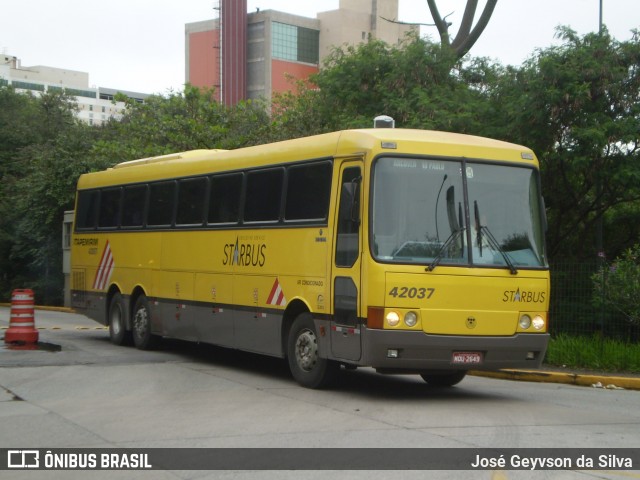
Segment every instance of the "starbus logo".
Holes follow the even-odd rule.
[[[224,245],[223,259],[223,265],[229,265],[263,267],[266,261],[266,244],[262,243],[241,243],[238,237],[236,239],[235,244],[232,243]]]
[[[546,297],[546,293],[542,291],[521,291],[519,287],[516,291],[504,291],[502,301],[505,303],[515,303],[519,302],[528,303],[543,303]]]

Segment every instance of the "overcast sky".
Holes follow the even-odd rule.
[[[88,72],[90,85],[148,93],[166,93],[170,90],[181,91],[184,81],[184,23],[214,18],[213,0],[17,0],[2,3],[0,7],[0,52],[18,57],[24,66],[42,65]],[[598,30],[599,0],[499,0],[489,25],[470,53],[475,56],[488,56],[504,64],[519,64],[537,49],[553,45],[556,25],[567,25],[582,34]],[[604,23],[617,40],[630,40],[632,29],[640,29],[640,0],[603,0]],[[248,11],[272,9],[312,17],[318,12],[337,9],[339,0],[248,0]],[[399,20],[426,23],[432,22],[426,0],[400,0]],[[452,31],[456,31],[466,0],[437,0],[442,16],[455,12],[449,19],[453,23]],[[422,32],[436,41],[438,35],[434,28],[423,28]]]

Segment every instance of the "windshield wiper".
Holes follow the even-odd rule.
[[[479,251],[480,256],[482,257],[482,226],[481,228],[479,209],[477,200],[474,200],[474,209],[475,223],[476,237],[476,241]]]
[[[440,248],[436,256],[429,266],[427,267],[427,271],[433,271],[443,258],[444,254],[450,245],[455,241],[456,241],[463,231],[465,231],[465,226],[459,229],[451,232],[451,233],[444,243]]]
[[[494,247],[501,255],[509,268],[511,274],[516,275],[518,272],[510,258],[493,235],[487,226],[482,226],[480,222],[480,217],[478,204],[476,200],[474,200],[474,207],[475,225],[477,241],[480,256],[482,256],[482,233],[484,232],[488,240],[490,245]]]
[[[487,238],[492,246],[500,253],[508,267],[509,267],[510,273],[514,275],[518,273],[518,271],[511,260],[509,256],[495,238],[487,226],[481,226],[479,231],[484,231]]]

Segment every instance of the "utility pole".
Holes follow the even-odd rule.
[[[596,249],[598,252],[598,256],[602,264],[604,263],[604,224],[603,226],[604,221],[601,210],[602,204],[602,170],[598,168],[596,184],[596,192],[599,218],[596,228]],[[603,0],[600,0],[600,12],[598,24],[598,35],[602,35],[602,4]]]
[[[603,245],[604,241],[603,237],[604,223],[602,208],[602,197],[603,169],[598,169],[597,176],[597,210],[599,216],[596,227],[596,247],[598,259],[597,259],[599,271],[601,276],[602,294],[599,311],[599,327],[601,334],[604,330],[604,302],[606,295],[606,275],[605,271],[606,259]],[[603,0],[599,0],[599,36],[602,36],[603,30]],[[602,339],[600,344],[601,356],[604,347],[604,343]],[[601,339],[605,338],[601,335]]]
[[[597,254],[600,260],[601,264],[604,264],[605,256],[603,242],[603,215],[601,209],[602,184],[603,180],[602,175],[602,169],[598,169],[597,178],[597,210],[599,217],[596,226],[596,246]],[[603,0],[599,0],[599,35],[602,35],[603,31]]]
[[[599,0],[599,34],[602,34],[603,24],[603,0]]]

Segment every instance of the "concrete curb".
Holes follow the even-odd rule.
[[[535,382],[557,383],[608,389],[617,389],[640,390],[640,377],[633,377],[611,376],[603,374],[586,374],[567,372],[558,372],[539,370],[501,370],[496,372],[482,371],[471,371],[470,374],[476,376],[522,381]]]

